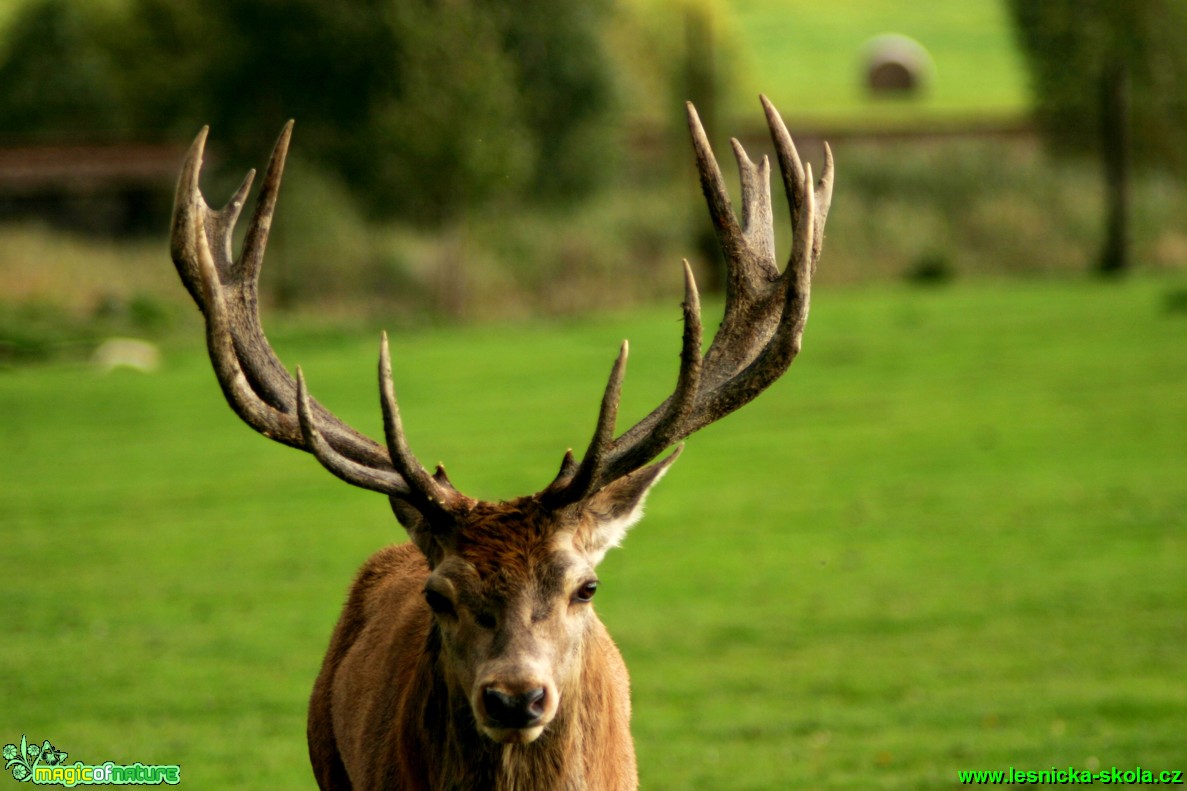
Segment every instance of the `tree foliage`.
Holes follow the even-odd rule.
[[[1029,69],[1037,123],[1056,151],[1090,153],[1098,151],[1108,122],[1102,94],[1110,74],[1124,73],[1128,86],[1128,125],[1131,131],[1131,149],[1136,162],[1187,173],[1187,4],[1174,0],[1008,0],[1016,32]]]
[[[100,37],[101,17],[89,5],[63,0],[43,0],[25,8],[13,24],[7,43],[5,56],[0,64],[0,130],[9,134],[70,129],[82,119],[100,134],[119,131],[121,126],[118,64]]]
[[[0,132],[43,133],[88,129],[146,136],[187,135],[208,122],[229,165],[256,163],[287,119],[296,118],[300,150],[351,186],[362,204],[378,216],[398,215],[435,225],[499,195],[578,196],[596,185],[607,171],[603,151],[612,126],[615,94],[602,28],[610,7],[605,0],[349,0],[207,0],[199,5],[166,0],[131,0],[124,6],[95,8],[68,0],[32,0],[10,26],[8,48],[0,63]]]
[[[1009,0],[1018,36],[1030,67],[1038,124],[1054,150],[1095,153],[1103,167],[1105,203],[1104,235],[1096,263],[1097,272],[1111,276],[1131,268],[1131,163],[1187,176],[1187,6],[1175,0]]]

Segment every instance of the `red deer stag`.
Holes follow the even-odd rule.
[[[687,261],[684,266],[683,339],[678,377],[672,394],[637,424],[615,438],[615,420],[627,356],[625,342],[612,368],[590,443],[580,462],[568,451],[554,480],[538,493],[505,502],[476,501],[456,490],[440,466],[431,474],[415,459],[406,442],[393,389],[386,335],[381,342],[378,377],[385,438],[382,446],[354,430],[309,396],[300,368],[291,377],[266,340],[258,314],[257,282],[290,138],[291,122],[278,139],[239,258],[232,255],[232,232],[255,174],[249,174],[223,210],[211,210],[198,188],[207,129],[201,130],[185,161],[177,190],[170,251],[182,280],[205,317],[210,358],[225,397],[245,423],[272,440],[312,453],[330,472],[348,483],[385,494],[412,542],[379,550],[359,571],[331,641],[309,703],[308,743],[314,773],[322,789],[636,789],[637,772],[630,727],[628,675],[619,652],[590,605],[598,586],[597,565],[639,517],[645,496],[680,452],[657,458],[690,434],[748,403],[783,374],[798,353],[832,190],[832,158],[826,145],[820,182],[800,159],[778,112],[762,98],[790,207],[793,242],[789,263],[781,275],[776,263],[767,158],[753,163],[736,140],[733,145],[741,177],[741,223],[735,215],[718,165],[693,106],[687,110],[702,186],[729,271],[723,321],[703,357],[698,291]]]

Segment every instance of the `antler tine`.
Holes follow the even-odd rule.
[[[255,394],[245,375],[235,351],[227,307],[218,285],[218,274],[206,235],[198,228],[193,235],[196,239],[196,281],[192,286],[199,289],[200,301],[206,320],[208,350],[217,379],[229,404],[243,420],[258,431],[284,444],[296,447],[304,447],[300,427],[291,415],[280,412]],[[200,221],[200,215],[192,215],[191,223],[196,224]]]
[[[824,162],[820,179],[816,185],[815,194],[815,222],[813,236],[812,263],[812,274],[815,274],[816,264],[821,252],[825,225],[831,205],[834,182],[834,161],[831,149],[828,143],[823,143]]]
[[[389,344],[387,333],[382,332],[379,367],[379,379],[385,436],[392,463],[395,469],[406,482],[410,494],[417,495],[421,508],[433,508],[448,511],[466,499],[452,487],[445,474],[443,466],[438,465],[435,475],[430,475],[415,457],[407,442],[394,390]]]
[[[282,131],[272,153],[260,197],[245,239],[243,254],[236,261],[232,249],[233,231],[256,172],[252,169],[224,209],[212,211],[199,190],[199,179],[208,128],[203,128],[187,156],[175,201],[174,262],[192,295],[203,290],[193,279],[203,274],[201,268],[193,266],[187,247],[198,235],[205,236],[213,257],[217,291],[228,304],[229,329],[243,363],[243,370],[254,392],[271,406],[294,417],[295,383],[272,351],[259,320],[257,286],[260,266],[291,135],[291,120]],[[188,236],[178,222],[186,216],[193,217],[198,226],[188,225]],[[334,422],[333,416],[318,408],[323,422]],[[205,313],[208,307],[199,300],[199,305]]]
[[[645,464],[672,444],[685,436],[680,432],[695,408],[701,386],[702,362],[701,352],[702,338],[702,326],[699,295],[694,276],[688,261],[684,259],[685,297],[682,307],[684,327],[681,352],[681,364],[674,393],[653,414],[633,427],[614,443],[614,454],[604,473],[605,480],[613,480]]]
[[[297,408],[301,430],[305,441],[304,448],[313,454],[326,470],[347,483],[370,490],[401,498],[407,498],[411,492],[409,485],[401,475],[390,470],[383,470],[357,463],[334,450],[318,430],[302,372],[298,365],[296,378],[297,392]]]
[[[265,335],[259,318],[258,297],[258,280],[291,139],[293,124],[292,119],[285,124],[273,148],[250,223],[244,238],[242,251],[237,259],[232,259],[231,243],[234,223],[239,211],[222,230],[226,248],[223,281],[234,288],[232,303],[243,319],[232,324],[237,349],[251,350],[245,356],[257,364],[245,366],[254,389],[264,399],[287,411],[283,406],[291,403],[295,395],[294,382],[273,351]],[[341,442],[341,424],[333,415],[314,402],[314,409],[332,437]]]
[[[740,245],[742,236],[720,168],[713,154],[712,149],[696,109],[691,102],[686,102],[687,117],[694,149],[696,154],[699,177],[713,224],[717,230],[719,240],[723,250],[727,257]]]
[[[778,160],[789,208],[792,214],[792,233],[798,232],[800,226],[798,213],[802,204],[805,180],[805,171],[797,149],[779,113],[765,95],[760,96]]]
[[[810,285],[816,262],[813,252],[816,248],[812,236],[803,234],[794,240],[790,264],[777,283],[784,291],[782,305],[776,304],[772,309],[781,311],[778,322],[771,337],[754,360],[741,371],[722,383],[706,402],[701,418],[704,422],[691,428],[689,433],[734,411],[755,398],[785,372],[799,352],[810,306]],[[815,194],[808,190],[800,212],[800,228],[813,228],[815,223]],[[805,169],[809,182],[811,178],[811,165],[806,165]]]
[[[567,451],[557,476],[545,491],[546,498],[553,504],[565,504],[585,498],[602,486],[642,466],[682,437],[681,428],[695,407],[701,382],[702,360],[701,355],[702,329],[699,294],[690,265],[686,259],[683,263],[685,276],[684,325],[679,376],[673,394],[650,415],[616,440],[611,441],[624,373],[628,346],[625,342],[608,381],[594,437],[579,466],[573,459],[572,451]]]
[[[744,225],[740,228],[724,191],[719,169],[694,107],[688,102],[688,119],[698,166],[715,231],[727,266],[726,295],[723,320],[705,355],[705,386],[712,387],[720,383],[724,377],[748,364],[774,329],[774,322],[767,320],[758,304],[766,298],[772,281],[778,278],[779,270],[775,260],[773,221],[769,183],[769,164],[765,157],[755,166],[737,139],[731,141],[740,176]],[[716,174],[712,197],[704,174]],[[729,212],[724,216],[719,210],[722,204]]]
[[[731,140],[739,170],[742,193],[742,222],[735,216],[719,167],[694,107],[688,104],[689,128],[708,208],[728,269],[724,318],[702,359],[700,355],[701,325],[695,283],[685,261],[686,296],[684,308],[685,324],[681,368],[675,391],[667,400],[601,451],[590,481],[563,475],[573,465],[566,463],[548,491],[556,502],[573,502],[651,462],[664,449],[748,403],[783,374],[798,353],[809,309],[810,283],[819,256],[833,185],[833,159],[827,144],[821,181],[813,185],[811,168],[802,162],[779,114],[764,95],[762,100],[788,198],[793,234],[792,252],[786,269],[781,275],[776,264],[767,157],[754,163],[737,140]]]
[[[201,223],[209,209],[202,197],[198,187],[199,174],[209,127],[204,125],[197,135],[187,153],[176,187],[172,221],[171,255],[182,282],[202,312],[206,312],[203,278],[198,270],[196,242],[203,229],[191,227],[196,223]]]
[[[798,238],[802,205],[811,184],[811,174],[806,172],[793,141],[779,113],[765,95],[760,96],[779,163],[792,221],[793,234]],[[831,204],[833,185],[833,155],[826,141],[823,145],[824,155],[824,165],[820,180],[815,187],[816,217],[813,233],[813,253],[818,258],[822,242],[824,227]]]
[[[743,260],[749,265],[732,267],[740,273],[746,273],[752,278],[761,276],[774,277],[779,273],[775,263],[775,242],[770,190],[770,165],[767,156],[762,156],[757,164],[751,160],[738,140],[732,137],[731,142],[739,172],[742,195],[742,220],[743,236],[747,247],[752,253]]]
[[[580,464],[573,468],[571,451],[567,452],[560,472],[550,489],[562,488],[566,492],[583,492],[577,499],[589,493],[599,485],[598,481],[603,477],[606,455],[610,448],[615,428],[626,364],[629,353],[629,343],[624,341],[610,373],[603,395],[594,434]]]
[[[294,124],[291,118],[283,127],[272,152],[254,214],[244,238],[242,255],[237,263],[240,277],[250,285],[254,296],[275,209]]]
[[[748,295],[760,287],[761,282],[779,274],[774,258],[774,238],[769,187],[769,163],[764,156],[757,165],[749,159],[740,143],[735,139],[731,140],[740,175],[742,191],[742,224],[738,222],[718,164],[695,107],[690,102],[686,104],[688,124],[694,147],[702,187],[723,255],[728,263],[726,317],[742,309]]]
[[[245,238],[243,250],[237,261],[232,254],[232,235],[255,174],[250,172],[222,210],[212,210],[201,193],[199,181],[208,132],[206,126],[199,132],[185,159],[176,192],[172,228],[171,252],[178,273],[206,319],[208,347],[217,378],[230,406],[253,429],[284,444],[309,450],[299,419],[297,384],[276,356],[263,332],[258,309],[258,279],[281,181],[292,128],[292,121],[282,129],[265,174],[261,194]],[[345,424],[311,397],[307,402],[319,434],[332,449],[350,461],[390,473],[393,468],[386,449]]]
[[[800,281],[789,289],[789,295],[793,294],[797,286],[806,289],[810,286],[810,277],[814,270],[813,252],[816,248],[815,237],[816,216],[817,212],[815,191],[806,189],[799,215],[799,227],[813,230],[812,234],[802,233],[795,238],[787,271],[783,275],[783,279],[794,278]],[[810,184],[812,177],[812,169],[809,163],[805,168],[806,181]]]

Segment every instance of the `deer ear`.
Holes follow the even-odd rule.
[[[608,550],[619,545],[630,527],[642,518],[645,498],[652,486],[660,480],[683,449],[681,445],[672,454],[660,461],[632,472],[608,484],[586,499],[582,504],[584,517],[577,533],[577,546],[586,553],[591,563],[596,566],[604,557]]]
[[[435,568],[444,556],[445,548],[442,543],[439,532],[432,529],[428,519],[416,508],[403,499],[391,496],[389,500],[393,512],[400,523],[406,530],[412,542],[425,556],[428,561],[430,568]]]

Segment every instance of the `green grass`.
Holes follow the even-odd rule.
[[[956,3],[914,3],[898,0],[839,0],[825,4],[800,0],[735,0],[730,4],[735,14],[742,52],[748,53],[750,71],[773,96],[787,96],[788,116],[861,119],[873,119],[922,115],[1020,115],[1027,111],[1028,98],[1022,62],[1015,47],[1003,0],[978,0]],[[861,70],[864,44],[871,38],[882,33],[900,33],[914,38],[927,49],[935,64],[934,83],[927,95],[906,103],[870,101],[864,89]]]
[[[871,124],[941,118],[1014,117],[1027,113],[1029,102],[1024,65],[1016,48],[1005,4],[1002,0],[968,0],[958,3],[914,3],[903,0],[835,0],[826,4],[809,0],[630,0],[627,5],[650,17],[666,16],[666,27],[680,29],[684,22],[683,7],[707,7],[715,21],[719,68],[736,81],[722,98],[727,117],[748,120],[756,113],[755,92],[769,94],[792,124],[817,123]],[[872,100],[864,88],[865,46],[870,39],[885,32],[906,35],[923,44],[934,64],[933,80],[923,94],[908,100]]]
[[[700,433],[651,500],[648,517],[604,564],[598,607],[631,668],[641,778],[648,789],[925,789],[953,787],[957,769],[1117,766],[1181,770],[1187,719],[1187,573],[1187,372],[1182,278],[1105,284],[1084,282],[964,283],[942,290],[818,289],[803,355],[783,382],[738,414]],[[303,734],[305,700],[351,574],[372,550],[403,537],[381,497],[336,483],[309,458],[252,435],[225,407],[199,348],[170,348],[164,370],[152,377],[53,364],[0,372],[0,742],[48,738],[75,760],[180,763],[186,783],[202,789],[311,788]],[[573,323],[444,330],[395,338],[397,384],[414,446],[425,461],[446,460],[457,484],[478,497],[497,498],[534,490],[549,479],[564,448],[587,439],[601,384],[620,337],[633,341],[624,420],[639,416],[670,387],[675,374],[678,308]],[[347,420],[376,434],[375,338],[279,333],[275,341],[284,360],[302,363],[314,392]]]

